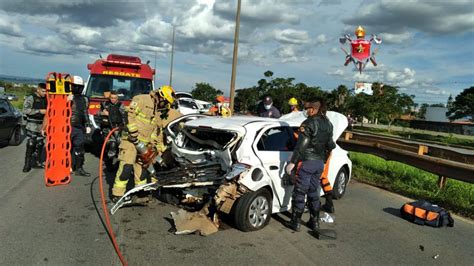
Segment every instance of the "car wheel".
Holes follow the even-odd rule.
[[[235,225],[238,229],[245,232],[250,231],[254,231],[259,230],[266,226],[269,222],[271,218],[271,213],[272,199],[271,195],[269,191],[265,189],[261,189],[255,192],[249,192],[240,197],[235,204],[233,212]]]
[[[20,126],[16,126],[11,136],[9,143],[9,145],[16,146],[20,144],[22,139],[22,133],[21,128]]]
[[[333,197],[336,199],[341,199],[344,194],[346,190],[349,177],[347,169],[345,167],[341,167],[341,168],[337,174],[335,181],[335,183],[333,189]]]

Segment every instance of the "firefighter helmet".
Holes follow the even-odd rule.
[[[292,106],[298,105],[298,102],[296,98],[292,97],[293,98],[289,99],[288,103],[291,107]]]
[[[82,78],[83,77],[78,76],[74,76],[72,77],[72,81],[71,83],[75,85],[79,85],[84,86],[84,82]]]
[[[164,85],[157,90],[157,93],[159,96],[167,101],[171,104],[174,102],[175,98],[175,93],[174,89],[170,86],[168,85]]]
[[[356,30],[355,29],[355,33],[356,37],[361,38],[363,38],[365,35],[365,31],[363,27],[362,26],[358,26]]]

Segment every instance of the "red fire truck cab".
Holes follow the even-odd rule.
[[[89,114],[94,127],[98,129],[98,125],[94,121],[93,116],[100,111],[100,103],[107,100],[108,94],[112,90],[118,92],[120,99],[123,104],[128,105],[135,95],[149,93],[153,88],[153,81],[155,70],[147,64],[142,64],[140,57],[113,54],[109,54],[106,59],[98,59],[95,63],[87,65],[90,74],[84,94],[89,98]]]

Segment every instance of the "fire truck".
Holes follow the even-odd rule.
[[[106,59],[99,58],[95,63],[87,65],[90,73],[87,83],[86,89],[84,93],[90,100],[89,111],[90,119],[95,129],[99,128],[94,117],[100,110],[100,103],[106,101],[108,96],[108,92],[113,90],[118,92],[119,98],[122,104],[128,105],[133,97],[136,95],[149,93],[153,88],[153,82],[155,70],[147,64],[142,64],[140,57],[113,54],[109,54]]]

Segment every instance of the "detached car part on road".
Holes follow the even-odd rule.
[[[158,170],[156,174],[161,198],[171,203],[189,203],[207,207],[213,205],[217,211],[231,216],[237,228],[243,231],[253,231],[261,229],[269,223],[272,214],[290,210],[293,186],[283,186],[282,181],[285,167],[291,156],[296,143],[295,134],[305,118],[302,113],[295,113],[276,119],[245,116],[235,116],[228,118],[212,117],[201,115],[192,115],[184,116],[170,123],[166,130],[174,161],[168,170]],[[344,194],[351,175],[352,164],[346,151],[337,146],[332,152],[328,177],[332,185],[335,198],[341,198]],[[341,114],[328,111],[328,116],[334,127],[334,142],[339,137],[347,126],[347,118]],[[215,221],[215,213],[211,213],[209,221]]]

